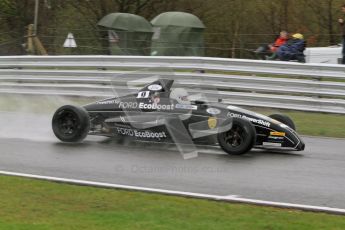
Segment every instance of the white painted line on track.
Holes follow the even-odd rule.
[[[107,183],[81,180],[62,178],[22,173],[15,172],[3,171],[0,170],[0,175],[15,176],[49,181],[77,185],[88,186],[105,188],[120,189],[155,193],[159,193],[163,194],[187,197],[212,200],[229,202],[238,203],[243,203],[263,206],[267,206],[283,208],[300,210],[316,212],[323,212],[333,214],[345,215],[345,209],[334,208],[318,206],[306,205],[289,203],[268,201],[260,200],[253,199],[241,198],[236,195],[229,195],[225,196],[196,193],[178,191],[152,188],[133,186],[124,185]]]

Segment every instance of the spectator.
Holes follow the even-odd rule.
[[[276,53],[278,58],[279,59],[283,61],[297,60],[297,61],[301,62],[305,62],[305,57],[304,52],[306,45],[306,43],[302,34],[298,33],[292,35],[292,39],[291,39],[286,43],[280,47],[278,49]]]
[[[275,41],[274,43],[266,45],[261,46],[256,50],[254,52],[256,55],[258,59],[265,59],[265,57],[270,55],[274,54],[281,45],[285,44],[288,40],[288,33],[285,31],[281,31],[279,36]]]
[[[343,18],[339,18],[338,21],[341,27],[342,35],[342,64],[345,64],[345,23]],[[345,4],[341,7],[341,10],[344,14],[345,12]]]

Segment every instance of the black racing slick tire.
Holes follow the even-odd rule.
[[[221,148],[227,153],[233,155],[241,155],[246,153],[251,150],[256,142],[256,132],[255,128],[250,121],[245,119],[239,118],[233,118],[232,127],[231,129],[225,132],[218,134],[218,142]]]
[[[296,130],[296,127],[292,119],[286,115],[282,114],[273,114],[269,116],[269,117],[282,123],[288,126],[294,130]]]
[[[88,113],[84,108],[70,105],[66,105],[59,108],[55,113],[52,120],[52,128],[54,133],[57,138],[64,142],[79,142],[83,140],[87,135],[89,131],[90,127],[90,121]]]

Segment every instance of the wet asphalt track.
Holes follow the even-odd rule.
[[[217,148],[200,148],[199,158],[184,160],[172,145],[152,145],[141,143],[122,143],[102,137],[89,137],[82,144],[65,144],[58,141],[53,135],[50,128],[50,115],[35,115],[28,113],[16,113],[0,112],[0,170],[68,178],[120,184],[217,195],[235,195],[246,198],[339,208],[345,208],[345,139],[336,139],[304,137],[306,148],[305,152],[275,153],[257,150],[243,156],[230,156],[225,154]]]

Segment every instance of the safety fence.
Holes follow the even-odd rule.
[[[175,79],[177,87],[183,87],[192,93],[201,93],[211,100],[222,99],[224,103],[238,105],[320,112],[345,114],[345,67],[337,64],[305,64],[289,62],[261,61],[234,59],[187,57],[154,57],[132,56],[2,56],[0,60],[0,93],[35,94],[95,97],[101,98],[113,96],[115,91],[120,94],[136,90],[154,76]],[[137,85],[128,83],[134,81]]]

